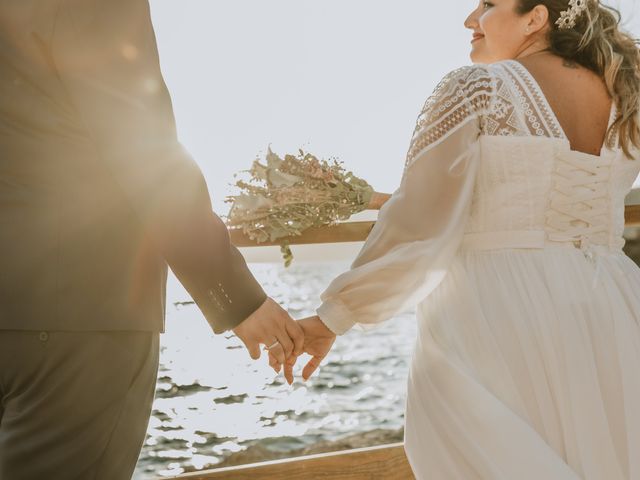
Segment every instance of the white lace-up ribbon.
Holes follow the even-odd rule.
[[[596,267],[593,282],[594,288],[601,269],[601,256],[597,254],[603,249],[608,250],[610,226],[610,211],[608,187],[611,169],[609,158],[586,155],[580,155],[573,151],[565,150],[558,152],[556,169],[553,176],[549,207],[546,212],[546,221],[547,241],[552,242],[573,242]]]
[[[609,244],[610,230],[610,211],[608,190],[610,171],[610,159],[598,157],[576,155],[575,151],[559,151],[556,158],[556,169],[552,176],[552,186],[546,216],[544,230],[518,230],[475,232],[464,234],[461,245],[461,250],[490,250],[508,248],[544,248],[551,245],[572,244],[583,252],[584,256],[596,267],[591,287],[595,288],[601,269],[601,255],[614,249]]]

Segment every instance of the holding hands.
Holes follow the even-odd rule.
[[[317,315],[309,317],[296,321],[276,302],[268,297],[261,306],[241,323],[232,330],[245,345],[252,359],[257,360],[261,357],[260,344],[264,344],[269,356],[269,364],[278,374],[284,366],[284,375],[289,384],[293,384],[293,368],[299,356],[303,353],[310,354],[311,358],[304,367],[302,374],[304,381],[308,380],[326,356],[335,342],[336,336],[320,319]]]
[[[284,365],[284,374],[286,379],[289,384],[293,384],[293,369],[298,357],[302,353],[306,353],[312,356],[305,366],[302,373],[303,379],[306,381],[319,366],[321,362],[327,355],[336,339],[336,335],[323,323],[317,315],[302,319],[297,322],[303,332],[303,344],[301,350],[293,350],[291,354],[286,356],[284,360],[279,351],[273,349],[269,349],[269,364],[278,374]]]
[[[304,338],[303,331],[299,323],[293,320],[287,312],[276,302],[268,297],[261,306],[241,323],[232,330],[245,345],[252,359],[256,360],[260,358],[260,344],[266,345],[270,355],[282,364],[287,358],[292,356],[296,357],[302,353]]]

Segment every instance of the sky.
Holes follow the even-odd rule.
[[[471,63],[469,56],[471,33],[463,25],[464,20],[477,4],[475,0],[213,0],[150,0],[164,78],[171,94],[180,139],[199,164],[207,180],[215,210],[224,215],[229,209],[223,198],[234,191],[230,187],[234,173],[247,169],[258,155],[263,155],[269,145],[278,154],[293,153],[302,148],[323,158],[338,157],[350,171],[370,182],[376,190],[391,193],[399,183],[410,138],[420,109],[440,78],[455,67]],[[640,3],[636,0],[613,0],[606,3],[621,10],[625,29],[640,38]]]

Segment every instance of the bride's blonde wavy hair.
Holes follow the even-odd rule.
[[[549,50],[562,57],[576,62],[598,74],[603,78],[610,94],[617,106],[617,117],[607,132],[607,138],[613,129],[618,129],[618,144],[628,158],[633,159],[630,149],[630,143],[640,150],[640,59],[639,40],[620,29],[621,14],[617,9],[601,4],[599,0],[587,0],[588,9],[577,17],[575,27],[568,29],[559,29],[555,24],[561,12],[570,8],[568,0],[517,0],[516,12],[522,15],[529,12],[537,5],[547,6],[551,28],[548,34]]]

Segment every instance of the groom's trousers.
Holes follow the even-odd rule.
[[[0,480],[70,480],[79,479],[130,480],[145,436],[154,395],[158,364],[159,334],[154,332],[77,332],[0,330]]]

